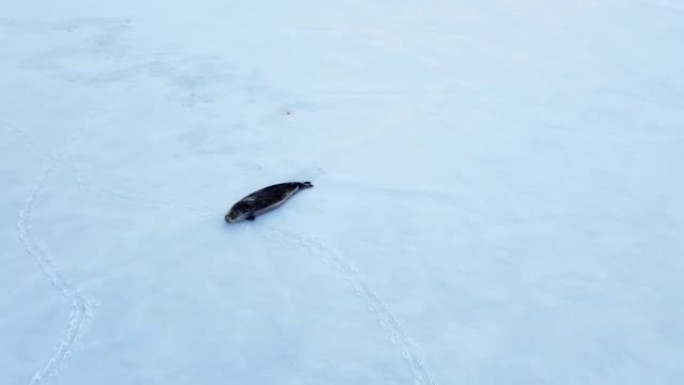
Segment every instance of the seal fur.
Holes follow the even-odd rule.
[[[227,223],[234,223],[246,220],[253,221],[256,217],[281,206],[295,194],[302,189],[314,187],[310,182],[287,182],[269,186],[256,191],[243,198],[233,205],[224,218]]]

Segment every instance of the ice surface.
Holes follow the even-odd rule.
[[[0,278],[0,383],[5,384],[417,384],[680,384],[684,382],[684,167],[684,7],[676,1],[369,1],[351,0],[340,4],[311,1],[88,2],[30,0],[0,4]],[[222,215],[236,200],[263,186],[289,180],[312,180],[315,188],[301,192],[283,207],[252,222],[226,226]]]

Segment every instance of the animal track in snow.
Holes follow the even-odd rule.
[[[55,373],[61,366],[64,360],[69,357],[77,341],[81,336],[86,322],[93,318],[92,306],[78,289],[65,278],[55,265],[54,260],[47,249],[43,248],[40,241],[35,234],[33,224],[33,214],[36,202],[52,176],[58,168],[58,163],[52,162],[42,173],[39,180],[27,198],[24,206],[20,213],[20,217],[17,225],[19,236],[27,251],[33,258],[43,273],[50,281],[52,285],[60,294],[71,302],[71,313],[67,331],[54,354],[43,367],[34,374],[29,384],[33,385],[42,383]],[[69,149],[69,144],[79,136],[82,131],[78,130],[75,135],[64,148]]]
[[[0,20],[0,27],[24,29],[30,32],[48,33],[56,28],[62,33],[95,30],[95,37],[90,36],[82,47],[57,49],[52,48],[31,56],[24,62],[25,68],[46,73],[67,81],[93,86],[115,83],[143,77],[160,78],[170,88],[184,107],[210,102],[222,95],[215,88],[217,83],[234,83],[236,92],[246,92],[252,104],[266,91],[259,88],[260,82],[253,76],[245,80],[235,80],[233,69],[224,69],[221,61],[211,57],[180,58],[168,55],[144,56],[132,56],[120,36],[128,26],[128,21],[109,21],[101,24],[96,20],[75,21],[56,25],[36,23],[31,24],[15,23]],[[205,216],[223,216],[213,208],[167,199],[152,198],[105,188],[95,183],[65,157],[70,141],[61,154],[56,155],[42,149],[40,145],[22,130],[5,124],[35,152],[46,158],[50,163],[27,199],[18,222],[19,234],[26,249],[62,296],[70,300],[72,308],[67,332],[52,358],[34,374],[30,384],[40,384],[56,373],[73,351],[75,344],[82,335],[85,324],[93,318],[92,307],[83,294],[60,273],[49,251],[43,247],[33,228],[33,214],[36,203],[57,170],[65,170],[71,173],[79,187],[128,204],[194,211]],[[434,385],[426,371],[419,353],[389,309],[360,277],[359,271],[314,236],[283,228],[274,227],[265,230],[264,235],[277,242],[285,242],[304,249],[322,259],[350,285],[354,293],[375,316],[409,365],[414,385]],[[68,64],[76,61],[81,62],[88,59],[86,69]],[[283,102],[269,99],[269,106]]]
[[[388,331],[391,340],[400,350],[403,357],[409,364],[415,385],[434,385],[425,368],[420,354],[403,330],[400,324],[387,307],[372,290],[359,276],[358,270],[326,246],[314,236],[309,234],[304,234],[280,227],[272,227],[264,233],[270,238],[279,242],[287,242],[307,250],[313,255],[321,258],[336,271],[340,272],[345,281],[351,286],[356,296],[362,300],[367,308],[377,317],[381,325]],[[209,207],[190,204],[169,200],[139,196],[103,188],[81,178],[75,166],[69,164],[62,158],[41,151],[43,155],[68,168],[74,173],[80,187],[110,198],[116,199],[125,203],[158,208],[167,207],[174,209],[183,209],[200,213],[204,216],[211,216],[216,215],[215,210]],[[323,171],[315,167],[306,169],[302,172],[311,173],[313,169],[318,176]],[[21,135],[25,140],[30,141],[29,136]]]
[[[272,227],[266,231],[274,238],[292,243],[309,251],[313,255],[321,258],[335,270],[342,274],[343,278],[352,288],[355,294],[364,302],[366,306],[378,319],[381,325],[389,331],[391,342],[398,347],[410,367],[414,385],[435,385],[434,381],[430,378],[424,366],[423,359],[414,344],[408,337],[398,321],[370,287],[360,278],[358,270],[349,263],[345,261],[335,252],[326,246],[314,236],[309,234],[304,234],[280,227]]]
[[[280,227],[271,227],[265,231],[266,236],[278,242],[287,242],[306,250],[313,255],[323,259],[332,268],[341,274],[343,278],[351,287],[356,296],[362,300],[367,308],[376,316],[383,328],[387,329],[391,342],[399,348],[403,357],[409,365],[411,370],[414,385],[434,385],[433,380],[429,377],[420,354],[415,346],[408,337],[398,321],[370,287],[360,278],[358,270],[312,235],[298,232]],[[145,197],[100,187],[84,178],[78,171],[77,167],[68,163],[63,157],[52,155],[37,148],[26,134],[14,128],[21,137],[44,156],[67,168],[73,173],[80,187],[110,198],[129,204],[159,208],[183,209],[199,213],[207,217],[216,215],[216,210],[207,206],[193,205],[172,200]],[[300,171],[303,173],[321,175],[323,171],[317,167],[310,167]]]
[[[92,307],[79,290],[70,283],[59,271],[54,264],[54,259],[47,250],[42,247],[33,230],[33,212],[36,202],[55,169],[51,165],[43,174],[40,180],[33,190],[20,214],[20,218],[17,224],[20,238],[26,250],[34,259],[42,271],[49,279],[53,287],[59,291],[61,295],[71,301],[71,311],[69,325],[66,333],[59,345],[56,352],[48,361],[43,368],[37,371],[31,380],[30,385],[39,384],[51,376],[60,367],[62,363],[70,354],[76,342],[81,336],[85,322],[93,317]]]

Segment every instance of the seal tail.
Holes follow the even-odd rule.
[[[300,188],[309,188],[313,187],[313,184],[311,182],[307,181],[305,182],[298,182],[299,189]]]

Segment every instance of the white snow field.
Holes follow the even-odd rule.
[[[583,384],[684,384],[684,2],[672,0],[533,1],[529,0],[317,1],[143,1],[26,0],[0,3],[0,385],[398,384],[417,385]],[[300,192],[282,208],[251,221],[227,226],[222,217],[234,202],[260,187],[289,180],[311,180],[316,187]]]

